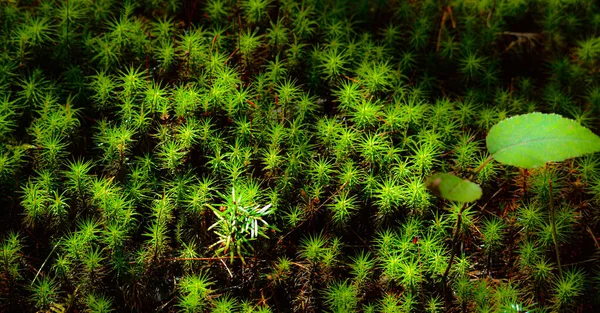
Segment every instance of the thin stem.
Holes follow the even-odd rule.
[[[436,52],[439,52],[440,49],[441,39],[443,32],[445,22],[447,19],[448,15],[448,11],[449,10],[445,9],[444,10],[440,24],[439,30],[438,33],[436,48]]]
[[[451,250],[451,256],[446,269],[443,276],[444,281],[445,281],[448,275],[456,253],[456,248],[459,235],[462,222],[462,211],[464,207],[464,202],[459,209],[456,226],[455,227]]]
[[[475,174],[480,172],[489,162],[493,160],[493,155],[490,155],[486,160],[475,169],[471,175],[470,180],[472,180]]]
[[[562,273],[560,258],[558,242],[557,240],[556,223],[555,211],[553,203],[553,196],[552,179],[549,179],[549,187],[550,199],[549,203],[550,207],[550,222],[551,224],[553,241],[556,255],[556,259],[558,266],[559,273],[563,274]]]
[[[465,206],[465,203],[462,203],[459,209],[458,215],[453,237],[451,249],[451,256],[443,276],[442,281],[444,288],[444,293],[447,298],[447,302],[449,302],[448,298],[448,294],[447,292],[448,288],[447,283],[448,285],[447,279],[456,254],[456,248],[458,244],[459,237],[462,221],[462,212]]]
[[[34,277],[30,285],[31,287],[34,284],[42,269],[43,269],[50,257],[54,252],[58,245],[55,244],[53,248],[44,261]]]

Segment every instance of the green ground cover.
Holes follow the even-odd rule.
[[[591,130],[586,139],[600,133],[600,4],[591,0],[371,0],[322,1],[316,0],[0,0],[0,312],[600,312],[600,154],[570,141],[555,140],[556,150],[529,150],[528,154],[555,161],[512,159],[501,144],[520,135],[506,136],[509,117],[535,112],[555,113],[571,120],[558,123],[566,134],[581,126]],[[539,127],[526,125],[521,134],[543,136],[557,130],[540,117]],[[468,178],[482,189],[454,181],[461,189],[438,187],[447,177],[440,172]]]

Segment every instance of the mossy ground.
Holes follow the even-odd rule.
[[[424,180],[438,170],[467,177],[487,159],[485,136],[493,125],[509,116],[536,111],[559,113],[599,133],[600,102],[600,5],[591,0],[373,1],[208,0],[72,0],[0,1],[0,206],[0,311],[85,312],[529,312],[592,312],[600,309],[599,239],[600,157],[595,154],[529,171],[490,162],[473,176],[483,188],[483,198],[464,207],[436,198],[424,187]],[[549,214],[549,201],[555,206],[560,265],[556,259]],[[450,257],[454,237],[456,257]]]

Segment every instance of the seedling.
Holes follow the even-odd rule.
[[[234,186],[230,197],[220,194],[227,202],[223,204],[211,205],[209,206],[218,220],[207,229],[209,230],[216,228],[214,232],[218,236],[219,240],[210,247],[216,247],[216,251],[217,255],[226,255],[229,253],[231,262],[236,254],[245,264],[244,254],[254,249],[250,243],[260,237],[268,238],[266,231],[269,224],[263,219],[271,214],[271,203],[265,206],[255,205],[253,199],[248,199],[248,194],[238,191],[237,196]]]

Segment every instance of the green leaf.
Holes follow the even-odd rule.
[[[460,202],[470,202],[475,201],[482,196],[482,190],[480,186],[468,180],[446,173],[436,173],[429,177],[425,184],[430,191],[437,196],[448,200]]]
[[[488,149],[495,159],[501,163],[526,168],[533,168],[542,166],[548,162],[557,162],[595,152],[600,151],[600,138],[589,130],[576,122],[556,114],[546,114],[537,112],[512,117],[504,120],[493,126],[490,130],[486,140]]]

